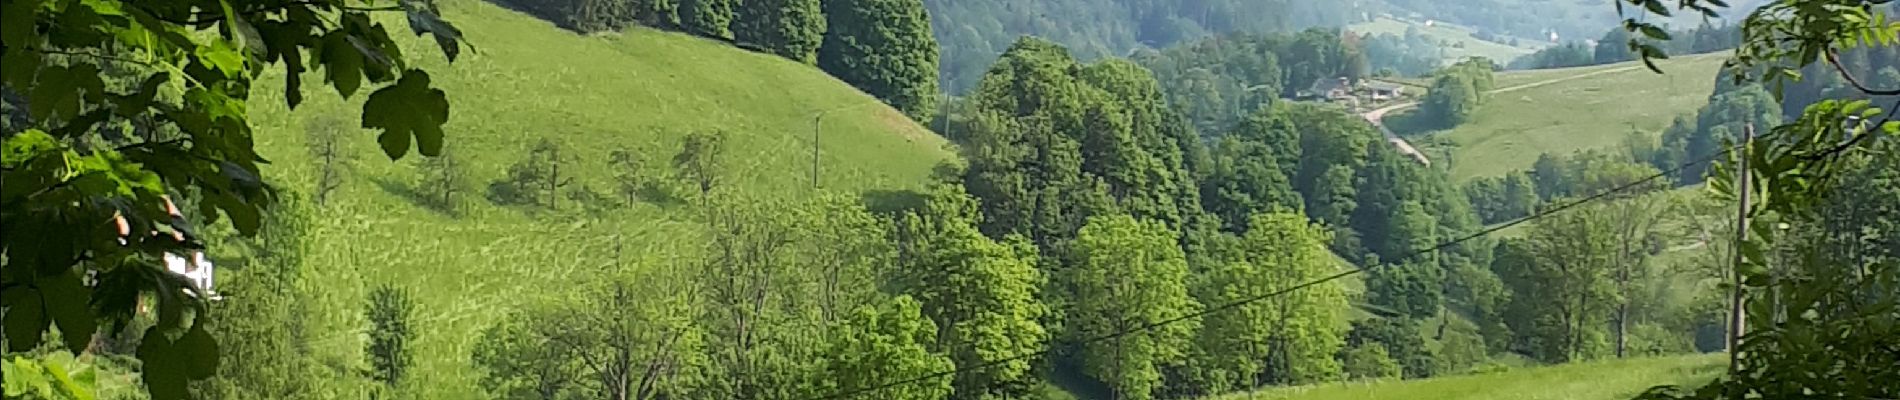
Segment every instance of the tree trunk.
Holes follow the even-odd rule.
[[[1625,358],[1626,356],[1628,338],[1627,333],[1627,328],[1629,317],[1629,306],[1627,300],[1618,306],[1615,315],[1614,333],[1615,337],[1615,356],[1618,358]]]
[[[559,150],[551,150],[552,157],[550,159],[550,178],[548,182],[548,203],[550,209],[558,210],[558,190],[560,179],[560,165]]]

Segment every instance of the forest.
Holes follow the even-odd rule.
[[[1292,386],[1417,380],[1663,355],[1726,353],[1727,371],[1700,387],[1655,386],[1638,398],[1894,397],[1900,294],[1900,102],[1897,5],[1857,0],[1791,0],[1757,10],[1748,22],[1671,31],[1630,19],[1592,45],[1558,45],[1514,61],[1452,59],[1417,35],[1359,35],[1336,27],[1378,9],[1472,18],[1478,8],[1537,9],[1535,3],[1382,1],[1366,7],[1285,1],[545,0],[374,3],[169,0],[6,1],[4,132],[5,393],[10,398],[453,398],[460,394],[500,399],[1192,399]],[[573,40],[647,40],[628,31],[645,28],[718,44],[702,52],[751,52],[787,68],[809,69],[888,112],[864,117],[883,136],[914,126],[942,145],[943,160],[883,155],[929,166],[925,178],[879,187],[893,175],[821,173],[838,157],[872,171],[899,168],[852,136],[821,143],[826,116],[866,105],[827,100],[813,109],[740,110],[789,116],[790,125],[657,126],[666,139],[535,125],[500,142],[449,120],[478,85],[499,85],[495,57],[471,28],[515,11],[467,12],[497,6],[534,16]],[[1462,180],[1400,148],[1369,107],[1414,102],[1427,123],[1451,128],[1473,120],[1510,70],[1647,62],[1655,55],[1731,51],[1733,66],[1717,76],[1706,105],[1660,132],[1632,132],[1615,147],[1543,154],[1529,170]],[[386,238],[419,255],[453,240],[480,245],[477,261],[519,272],[506,280],[556,281],[499,307],[439,298],[497,289],[484,283],[449,289],[393,279],[397,254],[331,253]],[[1412,78],[1423,94],[1345,102],[1325,87]],[[391,226],[389,219],[428,221],[421,234],[335,240],[352,226]],[[217,259],[216,289],[167,268],[183,253]],[[580,249],[523,263],[490,250]],[[1692,1],[1628,0],[1631,11],[1703,7]],[[299,114],[301,131],[271,118],[325,106],[346,115]],[[742,90],[788,104],[802,88]],[[441,326],[460,323],[471,333],[445,338]],[[621,136],[606,147],[574,136]],[[1841,50],[1844,31],[1870,38]],[[1498,21],[1509,35],[1534,29]],[[760,168],[797,171],[759,178]]]

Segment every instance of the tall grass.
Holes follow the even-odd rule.
[[[1501,372],[1406,381],[1352,382],[1264,390],[1252,393],[1241,393],[1218,396],[1216,400],[1441,400],[1623,400],[1659,384],[1694,385],[1707,382],[1722,371],[1722,355],[1709,354],[1592,362],[1544,367],[1533,367]]]

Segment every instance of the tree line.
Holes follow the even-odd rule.
[[[1509,64],[1510,69],[1549,69],[1608,64],[1638,60],[1640,55],[1629,47],[1632,34],[1622,27],[1615,27],[1606,32],[1592,44],[1579,41],[1569,42],[1545,48],[1531,54],[1512,60]],[[1739,24],[1712,25],[1706,22],[1696,27],[1666,32],[1668,38],[1663,40],[1640,38],[1639,42],[1652,45],[1670,54],[1700,54],[1733,49],[1740,45],[1742,37]]]
[[[1343,25],[1357,19],[1357,11],[1343,4],[1279,0],[1262,1],[1240,0],[1172,1],[1140,0],[928,0],[928,5],[937,39],[946,48],[941,74],[944,88],[950,93],[964,94],[978,85],[989,66],[1021,36],[1039,37],[1063,45],[1083,60],[1125,56],[1138,49],[1159,49],[1219,34],[1288,32],[1310,27]]]

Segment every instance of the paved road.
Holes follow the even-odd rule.
[[[1427,156],[1418,150],[1405,139],[1397,135],[1385,126],[1382,121],[1383,117],[1390,112],[1417,106],[1419,102],[1403,102],[1382,107],[1363,113],[1362,117],[1379,128],[1386,141],[1394,145],[1401,153],[1411,157],[1428,167],[1431,163]],[[1487,94],[1499,94],[1600,75],[1624,72],[1646,67],[1637,64],[1632,66],[1604,69],[1587,73],[1523,84],[1491,90]]]
[[[1420,152],[1405,139],[1395,134],[1382,123],[1383,116],[1392,111],[1416,106],[1418,102],[1404,102],[1383,107],[1361,114],[1365,119],[1379,129],[1386,141],[1392,144],[1403,154],[1413,158],[1422,164],[1429,166],[1431,162],[1427,156]]]

